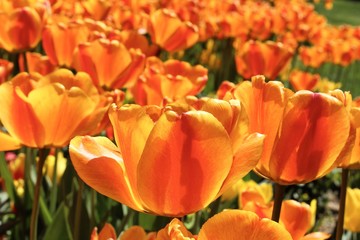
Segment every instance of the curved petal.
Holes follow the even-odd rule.
[[[146,240],[146,233],[144,229],[142,227],[138,226],[132,226],[122,233],[119,239],[120,240]],[[115,237],[114,239],[116,239]]]
[[[312,232],[314,233],[310,233],[301,238],[301,240],[325,240],[330,238],[331,236],[330,234],[322,232]]]
[[[71,140],[69,149],[71,160],[75,169],[82,180],[91,187],[102,194],[122,203],[138,211],[144,211],[139,201],[131,188],[125,168],[121,154],[116,146],[108,139],[104,137],[93,137],[85,136],[83,137],[76,137]]]
[[[312,218],[311,210],[309,205],[305,203],[301,203],[294,200],[285,200],[282,204],[281,212],[280,217],[280,221],[293,237],[293,240],[300,240],[304,236],[311,226],[311,222]]]
[[[19,149],[21,146],[20,147],[20,142],[15,138],[11,137],[11,136],[0,131],[0,151],[6,151]]]
[[[119,148],[122,155],[124,167],[125,167],[132,189],[137,189],[138,164],[142,154],[149,135],[154,126],[154,123],[151,117],[152,111],[160,111],[160,109],[156,107],[143,107],[136,105],[124,105],[120,107],[113,105],[109,111],[109,117],[114,130],[115,140]],[[140,174],[139,178],[143,178]]]
[[[261,157],[265,135],[255,133],[246,138],[245,140],[234,155],[234,158],[232,166],[228,176],[224,182],[220,191],[219,192],[219,196],[229,187],[236,183],[238,181],[254,168],[255,168]]]
[[[166,225],[166,227],[160,230],[157,234],[156,239],[159,240],[194,240],[196,239],[194,235],[189,232],[184,225],[179,219],[175,218],[170,222],[170,223]]]
[[[347,188],[345,211],[344,225],[344,229],[354,232],[360,232],[360,215],[358,214],[360,210],[360,189],[356,188],[355,189]]]
[[[116,239],[117,237],[114,227],[111,224],[105,223],[104,227],[101,230],[98,237],[99,240],[103,240]]]
[[[236,210],[229,210],[220,213],[209,219],[202,227],[198,236],[198,240],[214,240],[212,239],[223,240],[233,239],[242,240],[292,240],[291,235],[281,226],[277,223],[265,218],[261,219],[254,213],[248,211]]]
[[[0,118],[3,124],[7,130],[12,136],[16,138],[23,144],[30,147],[44,147],[44,143],[45,135],[44,127],[37,118],[33,109],[31,105],[27,102],[27,98],[22,91],[19,86],[15,86],[11,83],[15,81],[21,82],[19,81],[25,82],[30,81],[29,76],[26,76],[26,74],[20,74],[15,77],[11,82],[6,82],[0,86],[0,110]]]
[[[272,179],[282,184],[306,183],[321,177],[338,165],[340,160],[338,157],[344,146],[348,138],[349,134],[350,123],[348,114],[342,102],[335,98],[326,94],[309,92],[304,90],[298,92],[290,98],[286,109],[279,138],[274,150],[270,164],[270,171]]]
[[[162,215],[181,216],[201,209],[214,200],[223,182],[229,173],[232,163],[232,154],[231,143],[227,133],[223,126],[214,116],[209,113],[201,111],[190,111],[179,115],[171,110],[167,110],[159,119],[155,125],[149,137],[140,160],[138,168],[138,189],[141,194],[141,198],[148,209]]]

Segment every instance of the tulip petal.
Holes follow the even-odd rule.
[[[301,238],[301,240],[323,240],[328,239],[332,236],[330,234],[322,232],[312,232],[314,233],[310,233]]]
[[[122,203],[138,211],[144,211],[131,188],[129,182],[121,154],[116,146],[108,139],[104,137],[92,137],[86,136],[84,137],[76,137],[71,140],[69,149],[70,151],[70,156],[75,169],[82,180],[91,187],[102,194]]]
[[[6,151],[19,149],[21,147],[19,141],[11,136],[0,131],[0,151]]]
[[[255,133],[246,138],[245,140],[234,155],[234,160],[230,172],[223,185],[219,193],[219,196],[231,186],[237,182],[255,167],[259,161],[261,157],[265,135]]]
[[[146,233],[144,229],[142,227],[138,226],[132,226],[125,231],[123,233],[120,237],[119,240],[146,240]],[[114,239],[116,239],[115,237]]]
[[[281,226],[277,223],[265,218],[261,219],[254,213],[248,211],[236,210],[229,210],[220,213],[209,219],[202,227],[198,236],[198,240],[211,240],[215,239],[220,240],[227,240],[231,239],[244,240],[292,240],[290,234]]]
[[[160,214],[175,216],[181,216],[198,210],[206,206],[214,200],[223,182],[229,173],[232,163],[232,154],[231,143],[227,133],[223,126],[214,116],[209,113],[201,111],[191,111],[180,114],[179,115],[171,110],[167,110],[159,119],[156,123],[150,135],[146,144],[138,166],[138,188],[145,205],[150,209]]]
[[[304,90],[298,92],[292,97],[289,100],[285,113],[279,139],[274,150],[270,164],[270,172],[273,179],[283,184],[290,184],[308,182],[321,177],[338,165],[341,159],[337,159],[345,144],[348,138],[350,125],[349,117],[345,108],[342,102],[335,98],[326,94],[309,92]]]
[[[289,232],[292,236],[294,240],[298,240],[302,238],[306,233],[310,229],[311,225],[312,216],[310,206],[305,203],[301,203],[294,200],[285,200],[282,204],[281,212],[280,217],[280,223],[284,225],[284,226]]]
[[[125,105],[119,108],[114,105],[109,111],[109,117],[114,130],[115,140],[119,148],[123,158],[124,166],[128,175],[130,186],[131,184],[132,189],[137,189],[138,163],[139,161],[149,135],[154,125],[153,121],[150,114],[155,111],[155,112],[161,110],[155,106],[151,107],[143,107],[136,105]]]
[[[360,189],[356,188],[355,189],[347,188],[345,211],[344,224],[344,229],[354,232],[360,232],[360,217],[359,213],[360,209]]]
[[[16,138],[23,144],[30,147],[44,147],[44,142],[45,135],[44,126],[40,122],[35,115],[34,111],[30,104],[26,101],[26,97],[18,86],[13,86],[11,82],[6,82],[0,86],[0,107],[1,111],[0,114],[0,118],[3,124],[9,133]],[[13,81],[27,81],[23,74],[15,77]]]

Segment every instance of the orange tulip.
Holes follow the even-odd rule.
[[[22,51],[27,50],[33,48],[38,44],[41,39],[43,24],[41,17],[35,9],[31,7],[25,6],[26,7],[16,8],[10,11],[0,12],[0,22],[2,23],[2,27],[0,29],[0,46],[6,50],[10,52],[17,51]]]
[[[292,239],[289,233],[281,226],[277,223],[268,219],[262,219],[252,212],[239,210],[228,210],[217,214],[205,222],[200,231],[198,236],[192,235],[178,219],[174,219],[163,229],[158,233],[156,239],[167,240],[175,239],[204,240],[211,240],[215,239],[220,240],[234,239],[243,240],[290,240]]]
[[[177,60],[170,60],[163,62],[159,59],[155,57],[149,57],[146,61],[146,68],[136,84],[132,89],[136,103],[143,105],[150,104],[161,105],[165,99],[171,102],[189,95],[196,95],[204,88],[208,78],[207,75],[208,70],[200,65],[192,66],[189,63]]]
[[[121,107],[114,105],[108,113],[114,130],[117,147],[109,139],[102,137],[75,137],[70,144],[70,156],[76,170],[80,177],[90,186],[101,193],[139,211],[169,216],[182,216],[202,209],[219,196],[230,186],[255,166],[261,154],[263,135],[255,134],[248,135],[246,117],[241,110],[240,104],[237,100],[228,102],[220,100],[209,99],[198,100],[192,100],[192,105],[177,103],[169,105],[162,109],[156,106],[125,105]]]
[[[250,40],[244,43],[235,43],[236,52],[235,57],[237,71],[243,78],[248,79],[253,76],[261,74],[268,78],[272,80],[276,79],[279,74],[284,67],[288,64],[290,60],[293,55],[293,49],[278,42],[268,41],[264,43],[257,41]]]
[[[79,20],[74,21],[66,20],[56,21],[47,25],[44,29],[42,36],[42,44],[45,51],[50,60],[53,65],[71,67],[73,63],[73,59],[75,50],[78,44],[86,42],[89,34],[87,27],[83,21]]]
[[[170,52],[174,52],[188,48],[195,44],[199,40],[198,28],[190,22],[182,22],[178,17],[175,12],[168,9],[159,9],[150,15],[148,30],[151,37],[152,41],[157,44],[162,48]]]
[[[8,61],[4,59],[0,59],[0,84],[6,81],[11,74],[13,69],[14,64],[13,63]]]
[[[140,240],[156,240],[156,234],[155,232],[151,232],[147,234],[143,228],[139,226],[132,226],[122,233],[119,239],[120,240],[135,240],[133,239]]]
[[[320,79],[320,75],[318,74],[310,74],[312,73],[305,72],[298,70],[293,70],[290,74],[289,79],[291,84],[296,91],[301,90],[313,90]]]
[[[318,68],[325,62],[327,58],[327,54],[324,49],[323,47],[309,47],[301,46],[299,49],[299,56],[301,60],[305,66],[309,66],[314,68]]]
[[[249,116],[250,132],[258,132],[266,134],[263,155],[256,168],[256,172],[276,182],[284,185],[310,182],[325,175],[337,166],[342,160],[343,155],[342,151],[349,136],[350,124],[349,118],[343,103],[336,98],[327,94],[310,92],[305,90],[293,93],[279,82],[271,81],[266,84],[263,76],[252,77],[252,82],[244,82],[232,90],[232,96],[241,100]]]
[[[104,20],[107,16],[113,3],[112,2],[114,1],[106,0],[88,0],[90,1],[85,1],[81,2],[82,5],[85,11],[85,17],[88,17],[97,20]]]
[[[38,53],[34,52],[26,52],[27,67],[28,67],[27,71],[40,73],[41,75],[45,75],[49,74],[55,70],[56,68],[50,61],[48,57],[49,56],[44,56]],[[26,72],[25,67],[23,55],[20,55],[19,61],[20,71]]]
[[[123,44],[116,40],[102,39],[98,39],[91,42],[80,44],[76,58],[75,69],[79,71],[85,71],[91,76],[95,85],[99,87],[113,88],[131,87],[135,82],[143,70],[145,61],[145,56],[139,49],[132,49],[128,50]]]
[[[116,233],[114,228],[111,224],[105,223],[104,227],[101,230],[99,234],[98,234],[96,226],[92,232],[91,237],[90,235],[90,240],[100,240],[117,239]],[[136,239],[138,238],[133,238]]]
[[[43,77],[38,74],[21,73],[16,76],[10,81],[3,83],[0,87],[0,110],[0,118],[4,126],[13,137],[26,146],[42,148],[51,146],[60,147],[67,145],[74,136],[81,134],[86,134],[94,128],[102,118],[108,107],[107,100],[98,94],[97,90],[92,84],[91,80],[87,74],[79,72],[77,75],[73,75],[69,70],[61,69]]]

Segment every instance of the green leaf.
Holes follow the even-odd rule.
[[[72,235],[70,227],[68,222],[69,210],[67,206],[65,206],[63,202],[62,202],[55,214],[53,220],[51,224],[48,228],[43,239],[46,240],[73,240]]]
[[[4,152],[0,152],[0,176],[4,179],[5,183],[5,186],[9,197],[12,202],[15,202],[16,198],[15,200],[16,193],[15,189],[12,175],[9,169],[5,159],[5,154]]]

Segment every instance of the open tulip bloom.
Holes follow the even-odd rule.
[[[70,144],[70,156],[77,173],[87,184],[99,192],[132,208],[139,211],[168,216],[181,216],[195,212],[205,207],[222,194],[225,190],[255,167],[261,155],[264,136],[257,133],[249,134],[247,118],[238,100],[193,99],[187,103],[175,103],[162,108],[155,106],[124,105],[120,107],[113,104],[109,111],[109,117],[114,130],[116,145],[107,138],[83,136],[75,137]]]

